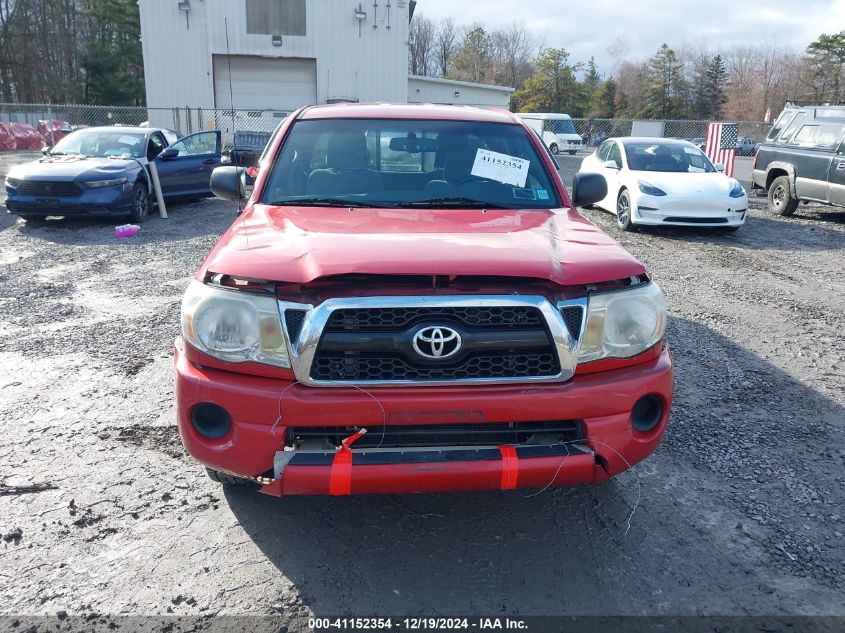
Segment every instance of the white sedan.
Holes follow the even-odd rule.
[[[670,225],[718,227],[733,231],[744,223],[748,204],[746,192],[738,181],[725,175],[721,164],[714,166],[701,150],[691,142],[662,138],[625,137],[608,139],[593,153],[583,160],[579,172],[598,173],[605,177],[608,187],[607,197],[594,205],[616,214],[618,227],[623,230],[632,230],[635,225]]]

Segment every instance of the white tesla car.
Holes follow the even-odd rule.
[[[723,174],[722,164],[714,165],[697,146],[689,142],[663,138],[624,137],[607,139],[595,152],[584,159],[579,172],[600,173],[607,179],[608,197],[594,205],[616,214],[618,227],[623,230],[632,230],[635,225],[666,225],[718,227],[733,231],[744,223],[748,204],[746,192],[738,181]]]

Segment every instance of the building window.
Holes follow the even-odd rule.
[[[252,34],[306,36],[306,0],[245,0],[247,19],[247,33]]]

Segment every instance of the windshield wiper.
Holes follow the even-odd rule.
[[[339,198],[315,198],[294,199],[265,203],[274,206],[314,206],[337,207],[355,207],[378,208],[384,208],[385,205],[353,200],[347,200]]]
[[[440,197],[421,200],[398,203],[396,207],[440,207],[463,208],[498,209],[513,209],[514,207],[502,204],[465,197]]]

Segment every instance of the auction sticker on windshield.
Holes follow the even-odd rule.
[[[524,188],[527,178],[530,161],[520,158],[483,149],[478,149],[471,172],[473,176],[490,179],[517,187]]]

